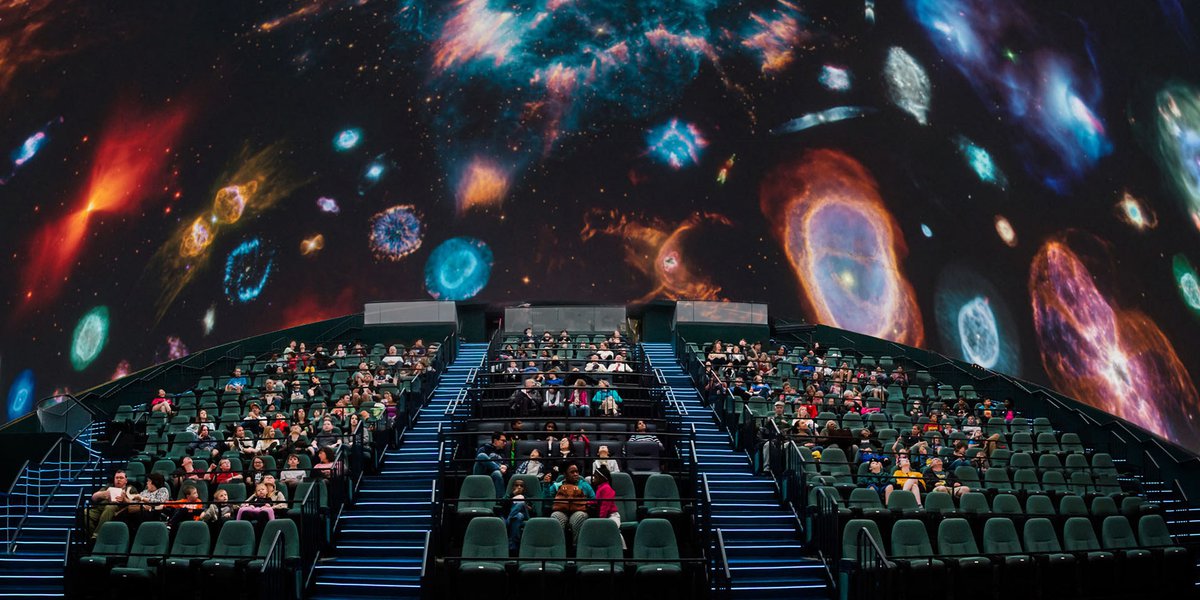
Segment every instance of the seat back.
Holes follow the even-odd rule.
[[[220,558],[241,558],[253,556],[255,549],[255,533],[253,525],[248,521],[238,521],[226,521],[222,526],[213,551],[213,556]]]
[[[165,523],[152,521],[140,524],[132,545],[129,550],[130,556],[126,564],[127,568],[148,568],[153,560],[166,554],[170,543],[170,532]],[[202,555],[206,554],[208,550],[206,537],[203,544]],[[207,526],[202,523],[194,522],[204,528],[207,534]],[[182,527],[179,533],[182,534]]]
[[[987,554],[996,554],[1000,555],[1011,554],[1018,554],[1022,552],[1022,547],[1012,520],[1006,517],[989,518],[985,524],[983,534],[983,551]]]
[[[1109,549],[1125,549],[1138,547],[1138,542],[1126,516],[1114,515],[1105,518],[1102,524],[1102,531],[1101,535],[1104,548]]]
[[[170,552],[171,556],[177,558],[195,558],[208,556],[211,546],[211,538],[209,526],[205,522],[195,521],[185,521],[180,525]],[[139,527],[139,538],[141,532]]]
[[[1163,547],[1176,545],[1169,531],[1165,519],[1160,515],[1154,514],[1141,517],[1138,523],[1138,534],[1142,545],[1154,547]]]
[[[631,472],[636,474],[643,473],[659,473],[661,469],[661,449],[657,443],[650,441],[632,441],[625,444],[626,468]]]
[[[644,506],[649,511],[660,511],[678,512],[682,511],[678,488],[673,476],[665,474],[656,474],[649,477],[645,485],[644,500]]]
[[[281,536],[281,543],[282,559],[288,559],[299,558],[300,552],[299,534],[295,521],[288,519],[275,519],[268,522],[259,541],[257,556],[262,559],[266,558],[277,535]]]
[[[99,528],[95,543],[90,554],[94,556],[105,556],[122,555],[128,552],[130,536],[128,524],[118,521],[108,521]]]
[[[1004,492],[1010,491],[1013,489],[1008,477],[1007,472],[1002,468],[994,467],[989,469],[985,472],[984,481],[986,488]]]
[[[470,475],[465,478],[459,492],[459,510],[466,508],[485,508],[490,509],[497,501],[495,484],[489,475]]]
[[[902,519],[894,522],[891,538],[891,553],[894,558],[902,558],[929,557],[933,555],[932,547],[923,523],[915,519]]]
[[[1062,548],[1050,520],[1042,517],[1027,520],[1024,527],[1024,547],[1026,552],[1061,552]]]
[[[993,499],[992,512],[1003,515],[1021,515],[1023,511],[1016,496],[1009,494],[999,494]]]
[[[1037,447],[1040,452],[1057,452],[1061,451],[1061,446],[1060,446],[1056,435],[1052,432],[1042,432],[1037,435]]]
[[[633,558],[640,560],[653,560],[661,562],[676,562],[680,559],[675,535],[671,523],[664,519],[650,518],[640,522],[636,531],[633,553]]]
[[[878,493],[873,490],[865,488],[855,488],[851,492],[848,504],[850,508],[883,508],[882,502]]]
[[[1042,489],[1047,492],[1064,493],[1070,490],[1061,471],[1045,471],[1042,477]]]
[[[557,520],[552,518],[532,518],[526,522],[522,536],[519,551],[519,556],[522,561],[526,561],[535,566],[540,566],[544,564],[563,566],[564,562],[560,560],[542,562],[546,559],[566,559],[566,543],[563,528]]]
[[[881,535],[876,522],[871,519],[852,519],[846,523],[843,529],[842,542],[842,559],[849,560],[857,560],[858,548],[859,532],[865,529],[878,545],[881,549],[883,544]]]
[[[847,474],[851,472],[846,455],[842,449],[838,447],[826,448],[821,454],[820,465],[821,472],[827,474]]]
[[[1072,517],[1066,520],[1063,531],[1063,547],[1068,551],[1076,552],[1083,551],[1093,551],[1100,550],[1100,545],[1090,520],[1083,517]]]
[[[495,560],[502,561],[507,560],[509,552],[508,547],[508,539],[504,523],[499,517],[479,517],[471,520],[467,527],[464,537],[462,553],[463,560],[483,560],[488,561]]]
[[[576,565],[581,566],[595,565],[613,567],[614,561],[619,562],[624,558],[621,536],[617,524],[609,519],[588,519],[582,526],[576,545]]]
[[[1059,514],[1066,516],[1087,516],[1088,512],[1084,499],[1076,495],[1066,495],[1060,500],[1059,509]]]
[[[938,550],[940,554],[952,556],[966,556],[979,554],[979,549],[969,524],[966,519],[958,518],[949,518],[942,521],[938,528]]]
[[[979,515],[987,514],[991,512],[987,498],[983,493],[977,492],[970,492],[960,497],[960,509],[964,514]]]
[[[920,508],[915,496],[911,491],[905,490],[894,490],[887,500],[887,508],[894,510],[916,510]]]
[[[615,503],[623,521],[634,521],[637,516],[637,511],[636,490],[631,476],[627,473],[622,472],[612,473],[612,479],[610,484],[616,495]]]
[[[1042,495],[1032,495],[1027,498],[1025,512],[1030,515],[1045,516],[1054,516],[1056,512],[1052,503],[1049,497]]]
[[[970,489],[980,489],[982,486],[978,472],[975,468],[967,465],[963,465],[956,468],[954,472],[954,476],[957,480]]]
[[[946,492],[932,492],[924,496],[924,507],[927,512],[938,513],[948,513],[956,511],[952,496]]]

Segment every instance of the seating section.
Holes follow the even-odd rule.
[[[943,381],[905,357],[877,356],[837,348],[714,342],[701,345],[684,342],[690,370],[731,431],[771,469],[803,518],[810,544],[840,539],[839,582],[871,589],[889,576],[912,582],[910,571],[935,571],[961,594],[991,596],[993,576],[1001,577],[1003,598],[1050,588],[1063,597],[1115,594],[1130,598],[1153,588],[1191,595],[1195,563],[1186,547],[1173,541],[1159,507],[1145,500],[1140,482],[1104,447],[1090,448],[1076,432],[1059,430],[1047,417],[1021,413],[1039,407],[1040,400],[991,399],[988,389]],[[1155,565],[1168,557],[1174,561],[1171,571]],[[868,550],[860,547],[867,536],[876,541]],[[880,563],[899,574],[877,573]],[[821,532],[827,527],[838,528],[831,536]]]
[[[134,441],[129,457],[96,499],[90,498],[73,544],[70,568],[92,573],[116,587],[135,580],[155,586],[160,577],[204,585],[227,579],[240,579],[297,597],[319,551],[328,548],[336,517],[345,503],[353,501],[353,485],[362,471],[371,470],[407,424],[411,412],[434,385],[442,363],[439,343],[414,343],[370,346],[354,342],[307,346],[296,341],[262,356],[246,356],[235,363],[217,363],[183,390],[161,390],[143,403],[120,405],[108,435]],[[128,496],[115,503],[107,491],[121,474],[125,475]],[[106,595],[104,585],[87,593]]]

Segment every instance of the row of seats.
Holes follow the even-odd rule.
[[[299,571],[296,564],[300,557],[299,533],[296,524],[288,519],[276,519],[267,523],[261,536],[256,538],[254,526],[248,521],[228,521],[222,524],[214,543],[209,525],[198,521],[184,521],[173,536],[166,523],[153,521],[140,524],[131,542],[128,524],[118,521],[107,522],[98,530],[96,542],[88,554],[80,558],[79,565],[85,571],[81,580],[94,592],[113,590],[131,591],[161,575],[174,585],[190,590],[202,587],[215,592],[223,587],[243,583],[261,571],[278,536],[281,545],[276,550],[289,572],[293,596],[299,591]]]
[[[641,497],[637,493],[633,479],[628,473],[618,472],[612,474],[611,484],[616,495],[614,501],[622,517],[620,527],[623,532],[633,531],[644,517],[671,517],[683,514],[683,507],[676,481],[672,476],[665,474],[653,474],[647,479]],[[460,518],[465,519],[497,514],[499,507],[492,478],[485,475],[471,475],[464,480],[460,489],[455,511]],[[526,497],[532,506],[530,517],[549,516],[551,512],[553,497],[542,494],[544,487],[536,476],[516,474],[508,481],[506,496],[511,495],[514,483],[521,480],[525,485]]]
[[[1194,568],[1188,550],[1174,543],[1161,516],[1151,515],[1139,520],[1136,535],[1127,518],[1116,514],[1103,519],[1099,537],[1089,518],[1069,517],[1059,529],[1048,518],[1032,518],[1025,521],[1020,533],[1010,517],[993,517],[985,522],[979,544],[975,532],[965,519],[951,518],[941,521],[936,532],[936,553],[924,523],[904,518],[893,523],[887,544],[874,520],[853,519],[843,528],[841,552],[848,560],[858,557],[863,531],[874,540],[879,549],[885,549],[888,567],[901,569],[899,580],[942,578],[936,573],[949,569],[952,578],[945,581],[957,596],[990,598],[996,591],[996,580],[1006,592],[1029,584],[1031,578],[1040,578],[1040,586],[1053,588],[1061,585],[1068,593],[1081,587],[1092,597],[1103,596],[1130,597],[1131,593],[1144,597],[1148,590],[1169,589],[1191,593],[1190,574]],[[1014,597],[1002,592],[999,597]]]
[[[1020,519],[1025,516],[1089,516],[1101,517],[1122,514],[1133,517],[1156,511],[1158,506],[1145,502],[1142,498],[1131,496],[1122,499],[1120,506],[1111,496],[1096,496],[1092,498],[1090,513],[1086,498],[1076,495],[1065,495],[1058,499],[1057,505],[1051,497],[1043,495],[1031,495],[1024,498],[1024,507],[1019,496],[1007,493],[997,494],[990,502],[985,494],[974,492],[963,494],[956,503],[954,495],[944,492],[931,492],[922,496],[923,504],[919,504],[913,494],[906,490],[895,490],[888,496],[886,507],[876,491],[865,488],[857,488],[851,491],[848,500],[843,499],[836,491],[817,487],[837,502],[841,513],[868,517],[896,515],[924,515],[941,517],[959,515],[976,517],[994,515],[1002,515]],[[810,497],[810,505],[817,506],[817,492],[815,488]]]
[[[610,519],[589,519],[582,526],[572,561],[568,559],[568,549],[563,528],[556,519],[542,517],[532,518],[526,522],[516,560],[510,556],[507,531],[504,523],[499,517],[480,517],[471,521],[466,530],[461,556],[457,569],[464,574],[502,575],[514,564],[519,574],[573,573],[584,577],[598,575],[607,576],[624,573],[627,569],[639,575],[667,575],[681,573],[682,564],[674,530],[670,522],[660,518],[649,518],[637,523],[631,553],[627,558],[618,526]]]

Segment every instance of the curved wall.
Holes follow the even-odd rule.
[[[1088,2],[913,0],[889,3],[668,0],[635,3],[327,0],[305,3],[233,3],[214,11],[181,1],[111,10],[80,2],[28,1],[1,7],[0,96],[5,120],[0,147],[12,149],[0,172],[5,215],[0,380],[11,414],[30,409],[30,399],[88,384],[222,342],[359,310],[366,300],[413,298],[621,303],[655,298],[767,301],[774,311],[928,348],[1055,387],[1190,447],[1200,447],[1192,422],[1200,358],[1189,343],[1200,326],[1200,288],[1195,271],[1200,220],[1200,73],[1197,69],[1196,9],[1173,0],[1096,7]]]

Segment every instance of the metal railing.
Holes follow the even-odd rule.
[[[42,512],[57,492],[61,484],[76,480],[87,468],[101,465],[101,460],[78,440],[82,431],[71,438],[59,437],[37,462],[25,461],[3,497],[4,528],[2,541],[6,552],[12,552],[22,529],[29,515]]]

